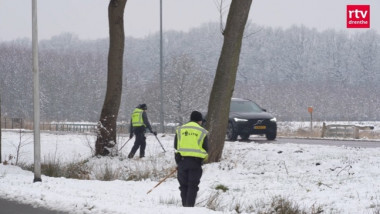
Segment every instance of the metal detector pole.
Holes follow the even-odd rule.
[[[121,151],[123,148],[132,138],[129,138],[121,147],[118,151]]]
[[[34,178],[33,182],[41,182],[41,172],[40,151],[41,151],[40,146],[40,106],[39,99],[40,101],[39,94],[39,78],[38,55],[38,40],[37,17],[37,0],[32,0],[32,38],[33,60],[33,65],[34,87],[33,99],[34,107],[34,125],[33,123],[34,129]]]
[[[155,136],[161,147],[164,151],[165,153],[166,151],[160,141],[157,136]]]

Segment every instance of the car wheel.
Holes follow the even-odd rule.
[[[277,131],[273,132],[266,133],[266,136],[267,140],[275,140],[276,138],[276,132]]]
[[[237,136],[238,136],[234,127],[232,123],[230,121],[228,124],[227,131],[226,135],[228,140],[231,141],[235,141],[237,140]]]
[[[240,134],[241,139],[244,140],[248,140],[250,136],[250,134]]]

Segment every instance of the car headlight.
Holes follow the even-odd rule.
[[[237,122],[244,122],[249,121],[247,119],[235,118],[234,117],[234,121]]]
[[[272,122],[276,122],[277,121],[275,117],[269,120]]]

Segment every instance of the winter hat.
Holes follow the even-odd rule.
[[[139,108],[143,110],[147,110],[147,105],[145,104],[141,104],[140,103]]]
[[[197,121],[202,121],[202,115],[201,113],[197,111],[193,111],[191,114],[190,119],[192,121],[199,122]]]

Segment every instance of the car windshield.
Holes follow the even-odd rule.
[[[233,101],[231,102],[230,111],[233,112],[262,112],[263,110],[257,105],[253,102],[249,101]]]

